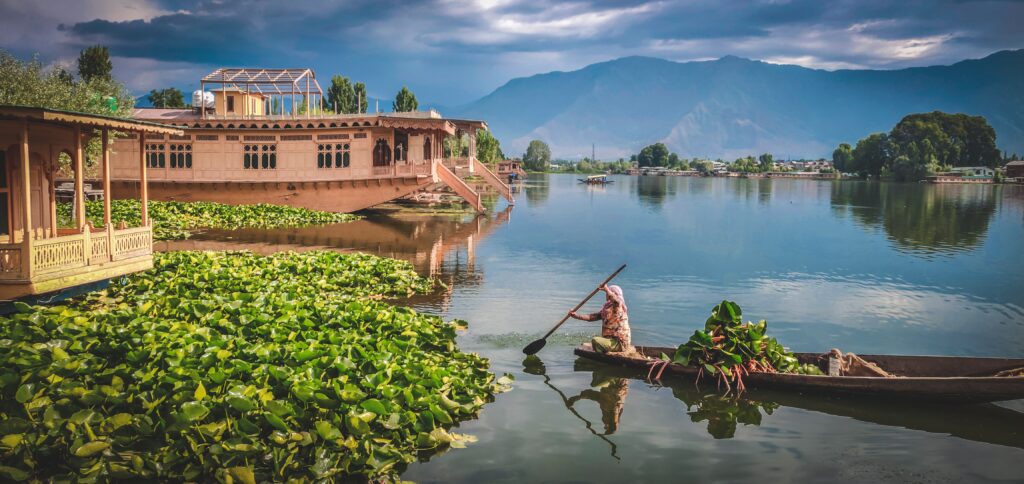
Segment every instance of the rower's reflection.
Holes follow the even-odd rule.
[[[741,396],[723,394],[699,388],[688,382],[677,381],[668,383],[674,397],[686,405],[686,412],[692,422],[696,423],[707,422],[707,433],[716,439],[734,438],[738,424],[757,426],[761,424],[762,414],[770,415],[779,405],[772,402],[764,402]],[[581,399],[588,399],[597,402],[601,408],[606,434],[614,433],[618,428],[626,396],[628,392],[630,378],[638,378],[634,370],[610,366],[584,359],[577,359],[574,365],[574,371],[592,373],[591,389],[584,390],[577,396],[568,399],[567,405],[570,406]]]
[[[618,377],[607,378],[595,376],[592,383],[602,385],[597,393],[592,389],[585,390],[579,395],[569,398],[560,390],[552,384],[542,360],[534,354],[524,358],[523,364],[525,373],[542,376],[545,384],[559,395],[569,412],[584,423],[588,431],[610,445],[610,453],[613,458],[620,460],[617,454],[617,445],[606,436],[616,431],[622,412],[624,399],[628,389],[628,383],[624,378]],[[608,401],[611,405],[602,402],[602,400],[597,400],[601,408],[605,429],[605,433],[600,433],[593,428],[593,424],[579,413],[573,406],[578,400],[582,399],[587,392],[594,392],[600,396],[602,391],[613,386],[611,380],[621,380],[615,384],[622,391],[618,402]]]
[[[567,399],[567,405],[573,407],[575,403],[582,399],[594,401],[600,406],[604,428],[604,435],[614,434],[617,430],[624,407],[625,400],[629,390],[629,384],[628,379],[594,372],[591,384],[591,389],[584,390],[577,395]]]

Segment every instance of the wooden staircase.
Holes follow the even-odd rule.
[[[468,202],[479,213],[486,212],[482,203],[480,195],[471,187],[451,170],[442,163],[438,162],[435,165],[436,178],[452,189],[457,194]]]
[[[509,204],[514,205],[515,201],[512,195],[510,187],[505,183],[485,165],[473,156],[472,161],[475,173],[480,175],[487,183],[497,189],[502,196],[507,200]]]

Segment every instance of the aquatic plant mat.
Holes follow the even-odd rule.
[[[382,302],[378,299],[429,291],[433,283],[417,276],[409,263],[366,255],[315,251],[259,256],[246,252],[175,252],[155,255],[155,269],[126,278],[67,306],[35,307],[19,304],[19,313],[0,318],[0,480],[110,480],[229,482],[395,479],[404,466],[424,453],[464,445],[473,438],[448,432],[458,422],[473,417],[495,393],[508,389],[508,377],[494,379],[486,359],[456,349],[454,325],[439,318]]]
[[[242,205],[230,205],[212,202],[149,201],[148,210],[154,229],[154,239],[160,240],[188,239],[191,230],[204,229],[277,228],[332,224],[353,221],[360,217],[350,214],[318,211],[301,208],[268,204]],[[111,218],[114,224],[124,221],[127,226],[141,226],[141,202],[137,200],[112,200]],[[86,206],[87,219],[96,227],[103,226],[103,201],[87,201]],[[58,220],[60,226],[72,226],[72,207],[70,202],[58,203]]]

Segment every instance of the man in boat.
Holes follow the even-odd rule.
[[[622,289],[616,285],[602,285],[600,289],[606,293],[606,301],[600,311],[595,313],[580,315],[573,311],[569,311],[569,316],[575,319],[586,321],[602,321],[601,336],[592,338],[592,348],[599,353],[620,352],[630,352],[634,349],[631,344],[631,333],[628,321],[628,309],[624,300]]]

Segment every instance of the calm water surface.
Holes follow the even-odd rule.
[[[824,351],[832,347],[863,353],[1024,356],[1024,187],[915,185],[878,183],[614,176],[614,185],[585,187],[568,175],[530,177],[518,195],[516,207],[481,217],[376,214],[354,224],[293,230],[212,232],[164,248],[245,248],[262,252],[308,248],[359,250],[411,260],[422,274],[441,277],[451,288],[410,302],[417,309],[471,322],[460,338],[461,348],[490,357],[495,372],[515,375],[515,390],[500,397],[457,431],[478,436],[478,443],[411,466],[403,477],[422,482],[597,482],[657,479],[692,482],[750,480],[947,482],[1020,481],[1024,478],[1024,401],[997,405],[939,406],[868,402],[750,391],[741,398],[723,398],[690,385],[651,386],[639,375],[575,359],[571,348],[597,330],[596,323],[568,322],[533,362],[525,362],[520,348],[544,332],[621,262],[630,266],[618,279],[629,304],[636,344],[675,346],[702,325],[711,308],[724,297],[739,302],[748,319],[768,319],[770,333],[795,351]]]

